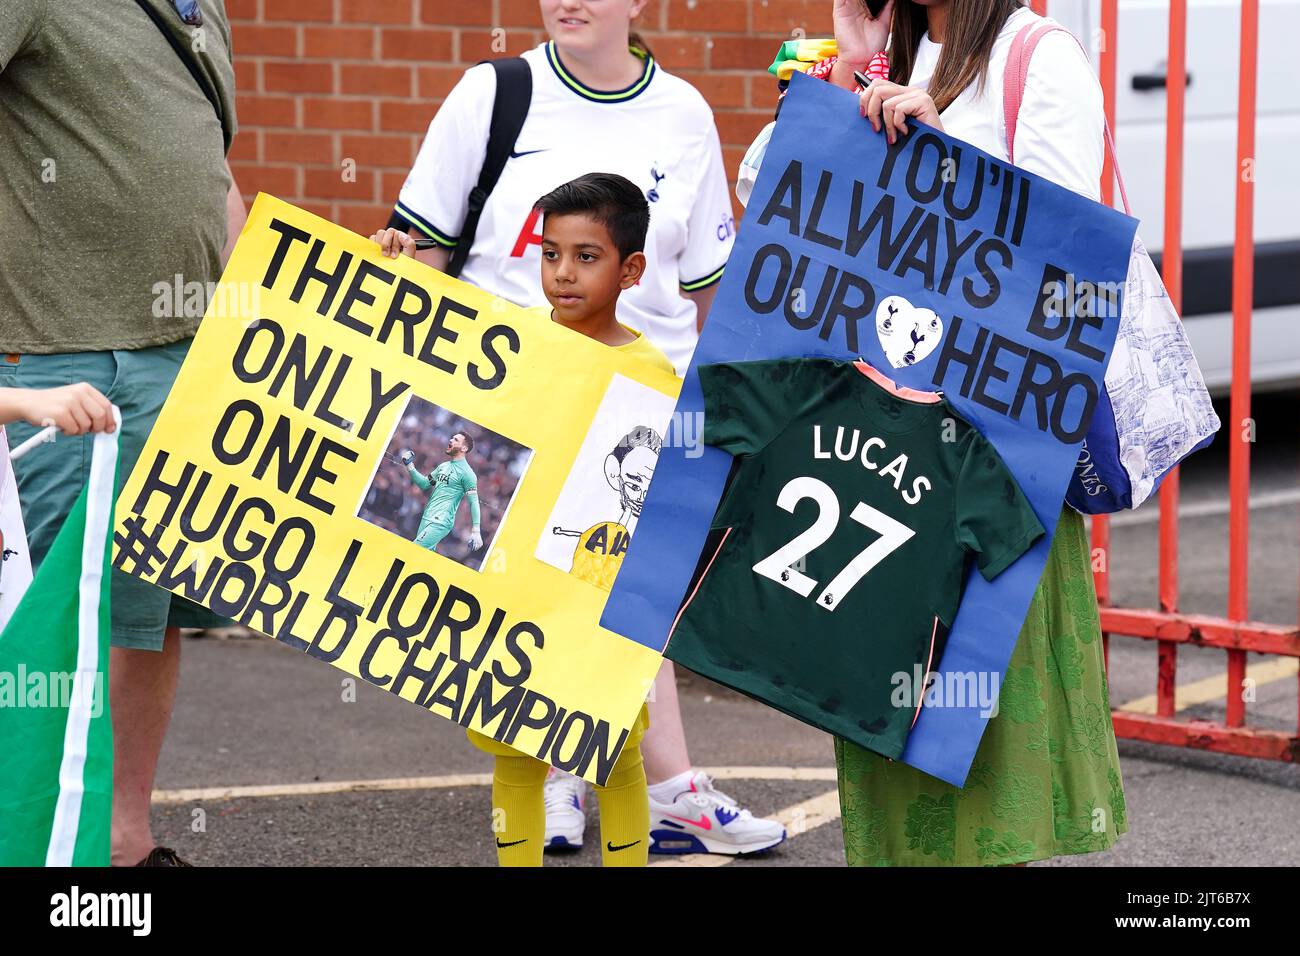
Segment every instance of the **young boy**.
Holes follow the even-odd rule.
[[[542,214],[541,281],[549,306],[526,310],[539,320],[549,320],[674,374],[673,364],[644,335],[617,322],[616,307],[620,293],[636,285],[646,267],[644,245],[649,224],[649,206],[641,190],[623,176],[593,172],[558,187],[537,201],[536,207]],[[502,866],[541,866],[543,854],[546,816],[543,793],[548,765],[474,731],[468,731],[471,742],[496,757],[493,780],[494,815],[504,826],[495,832],[498,860]],[[605,786],[596,788],[600,811],[603,865],[608,866],[645,866],[648,857],[649,803],[640,743],[649,723],[644,705]],[[393,228],[373,235],[388,257],[414,252],[414,240]]]

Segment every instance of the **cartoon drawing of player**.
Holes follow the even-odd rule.
[[[450,436],[445,449],[449,459],[439,464],[427,477],[414,467],[414,452],[403,448],[397,459],[405,468],[413,483],[422,490],[431,491],[414,542],[431,551],[436,551],[438,545],[453,529],[461,499],[468,497],[472,527],[468,540],[470,549],[477,552],[483,545],[480,529],[480,508],[477,490],[477,476],[466,460],[474,445],[472,437],[461,431]]]
[[[646,426],[637,426],[621,439],[604,461],[604,470],[607,483],[619,494],[621,513],[617,521],[602,521],[582,532],[553,527],[552,534],[578,537],[570,573],[606,591],[611,590],[643,504],[662,444],[661,436],[653,429]]]

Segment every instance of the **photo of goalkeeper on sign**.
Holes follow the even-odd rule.
[[[419,397],[412,397],[397,423],[360,508],[359,517],[474,570],[481,570],[491,553],[492,543],[532,456],[531,449]]]

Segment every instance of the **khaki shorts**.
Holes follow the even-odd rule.
[[[0,355],[0,387],[49,388],[87,381],[119,407],[122,416],[116,484],[119,493],[134,466],[192,341],[188,339],[172,344],[143,349],[36,355]],[[14,464],[33,570],[39,566],[89,476],[93,436],[60,437],[33,450]],[[166,627],[216,628],[233,623],[194,603],[115,569],[111,573],[111,646],[161,651]],[[39,430],[22,422],[5,428],[12,448]]]

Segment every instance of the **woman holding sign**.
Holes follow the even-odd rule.
[[[556,187],[591,171],[618,173],[640,186],[651,208],[645,274],[619,301],[618,320],[645,335],[683,374],[689,362],[733,242],[735,228],[719,139],[708,103],[690,84],[664,71],[631,27],[647,0],[540,0],[541,17],[550,40],[516,58],[470,68],[440,107],[399,196],[395,218],[410,225],[406,231],[390,228],[375,235],[387,254],[405,253],[524,307],[547,305],[541,282],[541,222],[534,202]],[[786,837],[780,822],[752,817],[690,765],[671,662],[665,662],[649,698],[650,727],[642,744],[653,815],[681,836],[670,844],[656,838],[651,852],[705,851],[731,854],[774,846]],[[547,786],[547,846],[581,846],[585,824],[582,780],[554,773]],[[505,162],[496,181],[483,179],[493,156]],[[501,139],[511,116],[521,125]],[[417,240],[432,240],[433,248],[415,250]],[[717,824],[701,814],[722,812]]]
[[[960,789],[837,738],[836,752],[847,862],[851,865],[1006,865],[1109,848],[1128,827],[1110,708],[1088,542],[1080,514],[1063,506],[1044,570],[1001,686],[998,712],[987,725],[965,787]],[[1025,27],[1045,22],[1016,0],[833,0],[837,55],[819,62],[807,72],[859,92],[866,135],[906,136],[909,116],[1010,162],[1002,81],[1013,40]],[[1015,164],[1095,200],[1099,198],[1103,156],[1102,95],[1084,52],[1072,37],[1060,31],[1046,35],[1030,63],[1014,138]],[[864,90],[854,78],[855,71],[872,79]]]

